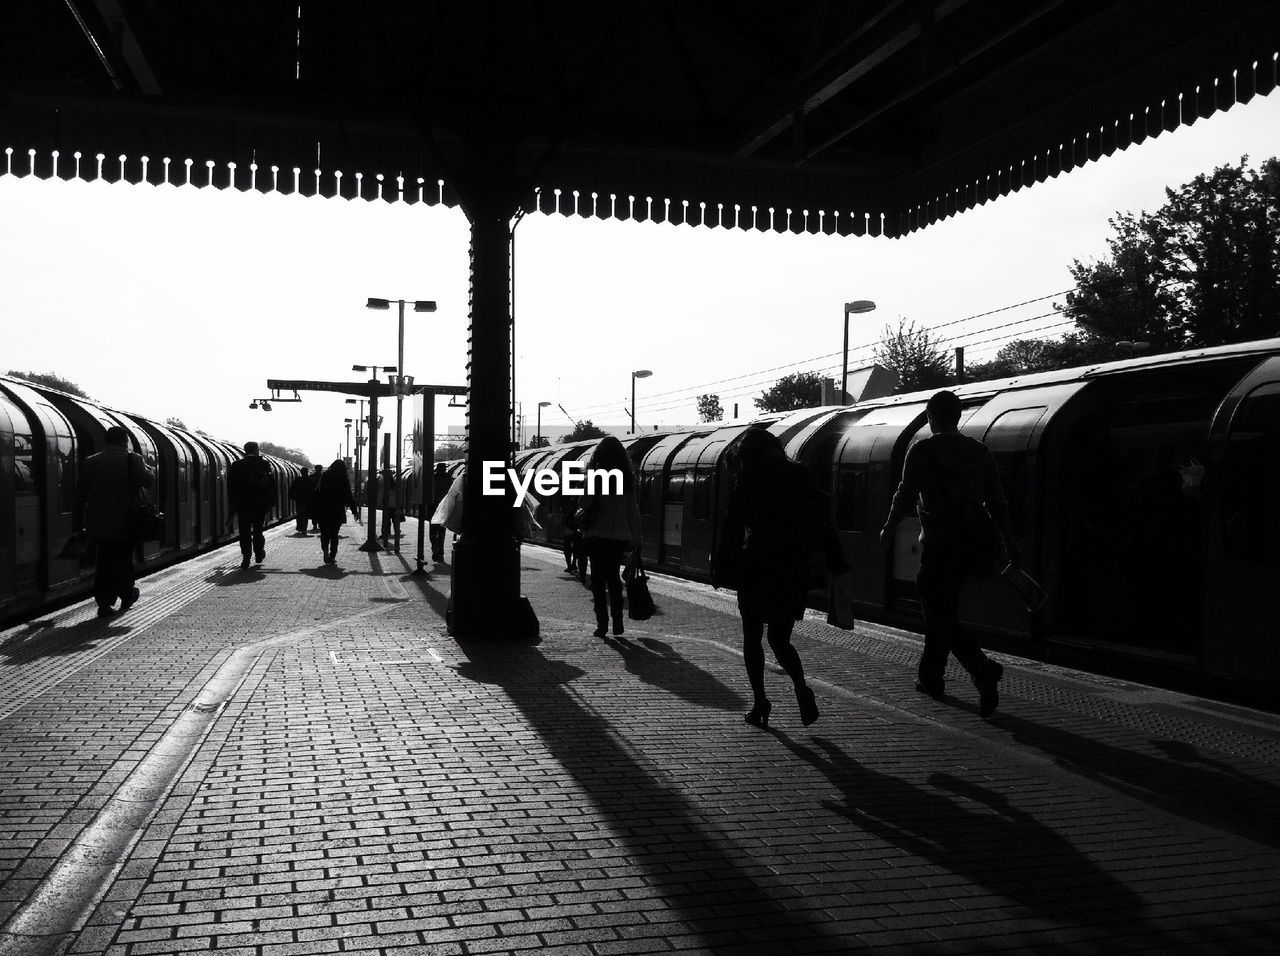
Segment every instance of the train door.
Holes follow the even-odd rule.
[[[878,536],[886,519],[910,436],[914,435],[923,420],[925,402],[918,401],[872,408],[855,423],[847,427],[835,447],[833,461],[836,528],[846,558],[853,571],[854,596],[856,601],[879,607],[915,607],[914,574],[919,561],[915,553],[919,522],[912,516],[899,523],[891,556],[887,558]]]
[[[79,559],[61,557],[59,553],[77,529],[81,514],[76,494],[77,442],[71,422],[43,392],[21,383],[9,382],[5,387],[20,412],[21,424],[15,419],[15,426],[25,430],[20,441],[15,435],[13,476],[19,525],[14,531],[20,539],[17,550],[19,554],[31,554],[37,563],[34,580],[40,588],[55,590],[61,585],[72,583],[91,571],[82,568]]]
[[[1210,426],[1210,451],[1202,487],[1208,498],[1208,521],[1202,661],[1208,671],[1254,687],[1275,689],[1280,683],[1280,647],[1275,638],[1280,608],[1276,585],[1280,573],[1280,362],[1273,356],[1238,383],[1218,409]],[[1184,486],[1199,476],[1183,473]]]
[[[0,392],[0,608],[21,594],[37,590],[38,553],[33,556],[30,545],[39,542],[39,514],[31,453],[32,436],[30,428],[22,411]]]

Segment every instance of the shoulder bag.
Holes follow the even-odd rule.
[[[637,548],[634,558],[627,566],[623,574],[625,583],[628,613],[629,618],[635,620],[646,620],[653,616],[656,611],[656,607],[649,590],[647,575],[641,563],[639,549]]]

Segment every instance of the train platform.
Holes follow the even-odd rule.
[[[542,623],[537,643],[451,639],[443,623],[449,569],[413,578],[416,525],[407,521],[404,554],[363,554],[346,538],[334,567],[322,564],[318,539],[274,528],[263,565],[242,572],[234,544],[141,580],[142,600],[125,615],[98,620],[89,601],[0,634],[0,954],[83,954],[560,953],[573,954],[1274,952],[1280,925],[1280,717],[1006,656],[1001,708],[990,721],[977,718],[977,694],[953,669],[943,701],[914,692],[916,637],[876,625],[841,632],[814,618],[798,624],[796,640],[823,716],[803,728],[786,678],[770,661],[771,727],[762,731],[742,721],[749,704],[733,595],[675,579],[650,579],[660,613],[617,638],[595,639],[589,595],[550,549],[524,548],[523,587]]]

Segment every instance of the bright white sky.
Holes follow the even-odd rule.
[[[406,315],[406,371],[422,382],[465,385],[468,273],[466,224],[462,213],[438,208],[144,186],[54,182],[0,175],[0,319],[4,331],[0,369],[54,371],[108,405],[162,420],[170,415],[230,441],[266,440],[301,449],[319,463],[331,461],[345,441],[344,419],[354,410],[337,395],[305,393],[302,404],[280,404],[269,414],[247,408],[270,378],[356,380],[351,364],[396,364],[397,313],[366,311],[367,297],[435,298],[439,312]],[[654,376],[638,382],[638,424],[644,428],[696,422],[696,394],[718,392],[728,414],[751,415],[751,399],[784,373],[839,369],[844,301],[872,298],[879,310],[852,319],[850,368],[865,363],[884,326],[902,316],[931,327],[1069,289],[1071,261],[1104,255],[1110,215],[1160,206],[1164,189],[1248,154],[1254,164],[1280,153],[1280,97],[1270,96],[896,240],[795,236],[529,216],[516,232],[517,396],[524,408],[527,439],[535,432],[537,402],[544,401],[543,426],[568,426],[561,409],[603,425],[624,423],[633,369],[652,368]],[[1002,337],[1045,329],[1055,317],[995,329],[1052,312],[1050,301],[1040,301],[940,330],[948,345],[966,344],[968,362],[990,358]],[[438,432],[464,421],[440,401]],[[394,428],[394,406],[383,423]]]

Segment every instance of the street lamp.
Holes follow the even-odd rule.
[[[548,401],[539,401],[537,408],[537,432],[535,438],[534,447],[542,447],[541,434],[541,410],[545,407],[549,407],[552,403]]]
[[[631,404],[630,411],[631,423],[630,434],[634,434],[636,426],[635,424],[636,390],[635,383],[637,379],[641,379],[649,377],[653,374],[651,370],[645,369],[636,370],[631,373]]]
[[[357,450],[354,463],[355,467],[355,486],[354,491],[355,497],[359,502],[362,486],[362,471],[360,455],[360,451],[363,446],[362,428],[365,416],[363,399],[349,398],[344,401],[348,404],[359,404],[359,416],[355,419],[356,433],[356,444]]]
[[[346,450],[345,459],[350,459],[350,448],[351,428],[353,423],[353,419],[347,417],[344,421],[346,432]]]
[[[849,344],[849,315],[854,314],[859,314],[871,312],[876,308],[876,302],[869,300],[858,300],[844,304],[844,329],[842,371],[840,383],[840,405],[846,405],[848,400],[847,385],[847,367]]]
[[[412,388],[412,378],[406,384],[403,372],[404,364],[404,335],[405,299],[390,300],[381,298],[368,297],[366,308],[374,310],[389,310],[391,301],[398,303],[398,378],[393,383],[397,400],[396,421],[396,462],[395,485],[397,496],[397,507],[402,507],[400,500],[400,484],[403,467],[403,398],[406,388]],[[415,312],[435,312],[437,307],[435,300],[413,300],[413,308]],[[397,532],[395,551],[399,553],[399,536]]]

